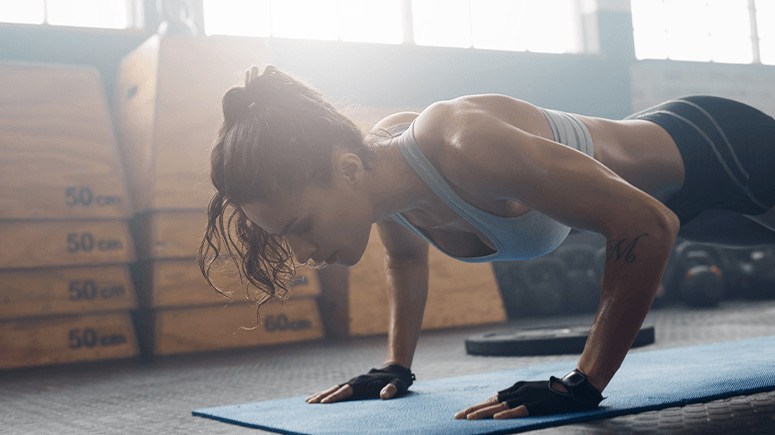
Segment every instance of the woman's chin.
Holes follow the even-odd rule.
[[[353,266],[358,263],[363,254],[362,252],[361,255],[354,259],[350,256],[346,255],[340,251],[333,259],[333,264],[345,267],[349,267]]]

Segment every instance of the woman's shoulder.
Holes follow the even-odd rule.
[[[403,124],[411,123],[419,116],[420,112],[402,111],[391,114],[383,118],[374,125],[371,129],[372,132],[390,130]]]
[[[373,128],[388,130],[407,123],[413,123],[412,132],[417,145],[423,153],[441,172],[462,170],[468,172],[470,168],[468,160],[484,150],[479,144],[481,138],[491,133],[491,124],[501,122],[521,129],[529,118],[535,117],[538,108],[529,103],[509,96],[498,94],[478,94],[463,96],[448,100],[437,101],[419,112],[399,112],[386,117],[376,124]]]
[[[501,94],[475,94],[462,96],[449,100],[439,101],[429,106],[418,115],[414,127],[414,132],[418,142],[433,142],[443,139],[448,143],[454,143],[456,138],[465,133],[476,133],[477,120],[498,120],[518,128],[531,121],[539,112],[537,107],[529,102]]]
[[[535,106],[527,102],[499,94],[465,96],[454,100],[437,103],[422,112],[414,122],[414,134],[417,144],[426,156],[445,177],[459,188],[474,193],[473,186],[482,184],[486,185],[493,174],[493,170],[508,161],[510,165],[523,156],[523,152],[530,146],[531,131],[530,118],[535,117],[538,110]]]

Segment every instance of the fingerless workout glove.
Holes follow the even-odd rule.
[[[498,392],[498,402],[505,402],[511,409],[523,404],[527,409],[530,415],[545,415],[569,412],[590,410],[596,408],[604,398],[599,391],[589,383],[585,375],[576,369],[561,378],[551,376],[549,381],[527,382],[523,381],[515,383],[512,387]],[[561,384],[566,388],[567,392],[560,390],[556,384]]]
[[[415,375],[409,369],[396,364],[391,364],[379,369],[373,368],[366,374],[355,377],[351,379],[345,384],[341,384],[340,386],[348,384],[353,388],[353,394],[349,399],[356,400],[371,398],[378,398],[382,389],[389,384],[393,384],[397,389],[396,397],[404,395],[415,379]]]

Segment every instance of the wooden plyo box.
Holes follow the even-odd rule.
[[[94,68],[42,64],[0,63],[0,186],[0,219],[128,218],[132,212],[104,90],[104,84],[98,72]]]
[[[503,323],[507,318],[501,296],[492,267],[488,264],[463,263],[448,257],[431,246],[429,254],[429,291],[422,329],[436,329],[457,326]],[[360,262],[350,269],[349,285],[331,286],[322,282],[321,309],[330,336],[361,336],[387,333],[388,316],[387,309],[387,284],[384,266],[385,249],[374,226],[364,255]]]
[[[138,258],[145,259],[189,258],[197,254],[203,237],[207,221],[207,216],[205,211],[201,209],[190,209],[192,210],[159,211],[137,214],[132,223],[134,238],[137,244]]]
[[[226,38],[220,37],[194,38],[156,35],[152,37],[123,59],[120,67],[115,99],[119,142],[128,170],[133,200],[138,211],[150,210],[200,208],[206,205],[213,192],[209,177],[210,151],[222,118],[222,97],[229,88],[243,84],[245,71],[252,65],[266,65],[268,61],[268,50],[262,41],[252,38]]]
[[[40,317],[9,320],[0,320],[0,369],[5,369],[88,361],[127,358],[138,355],[138,346],[130,313],[108,313],[67,316]]]
[[[63,314],[70,314],[115,311],[128,311],[136,308],[137,302],[134,287],[127,265],[31,269],[0,270],[0,319],[5,319]]]
[[[138,324],[145,353],[156,355],[163,355],[260,346],[321,339],[324,335],[317,304],[314,298],[291,299],[287,304],[268,303],[261,308],[261,316],[263,324],[252,330],[244,329],[255,326],[256,312],[256,305],[243,303],[224,306],[212,306],[177,308],[169,308],[140,312]]]
[[[211,288],[204,278],[195,259],[171,259],[149,261],[137,263],[136,275],[142,308],[157,308],[208,305],[223,305],[229,301]],[[247,301],[247,294],[236,269],[231,263],[223,265],[214,265],[211,278],[219,288],[232,292],[233,301]],[[309,269],[298,269],[294,281],[295,285],[289,289],[289,296],[293,299],[318,296],[320,291],[316,272]]]
[[[78,220],[74,221],[8,221],[0,222],[0,238],[3,242],[0,246],[0,268],[29,268],[55,266],[88,265],[127,263],[135,261],[134,248],[127,222],[116,220]]]

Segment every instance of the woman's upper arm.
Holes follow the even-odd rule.
[[[443,137],[445,152],[440,163],[449,179],[461,188],[474,194],[497,199],[512,199],[523,203],[571,227],[589,230],[608,235],[634,224],[656,219],[658,224],[664,224],[677,232],[678,218],[656,199],[633,186],[605,166],[585,154],[547,139],[530,134],[483,110],[463,110],[451,114],[447,111],[446,116],[454,118],[439,135]],[[439,123],[438,119],[427,124]]]

